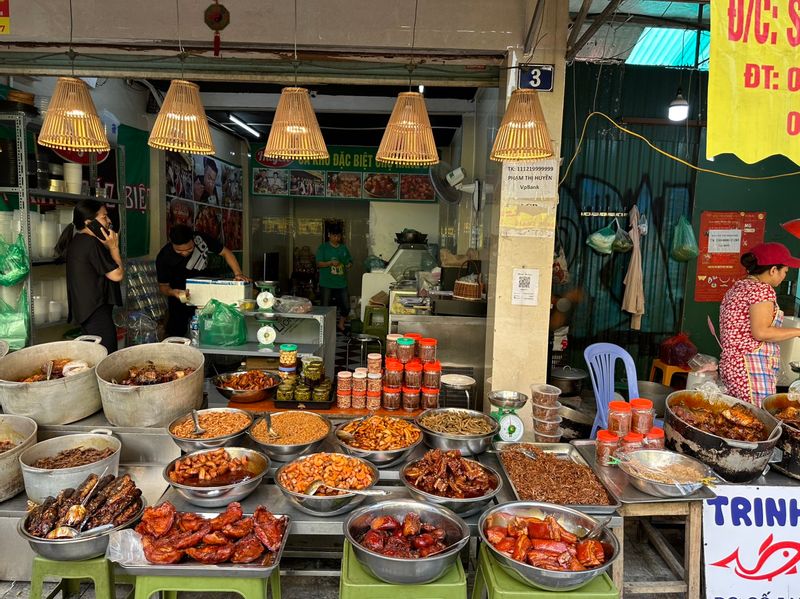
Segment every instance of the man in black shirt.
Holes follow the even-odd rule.
[[[169,314],[166,329],[166,336],[185,336],[194,311],[193,307],[187,306],[184,302],[189,298],[185,288],[187,279],[200,276],[207,267],[210,253],[220,254],[233,272],[236,280],[251,281],[243,273],[238,261],[230,249],[224,247],[221,243],[193,230],[185,225],[177,225],[170,230],[170,242],[163,247],[156,258],[156,268],[160,292],[168,298]]]

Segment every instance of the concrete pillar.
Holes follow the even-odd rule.
[[[547,371],[552,260],[555,234],[555,218],[552,219],[553,230],[539,231],[533,237],[517,237],[500,235],[500,215],[503,208],[511,204],[507,192],[501,187],[494,192],[490,249],[489,300],[486,349],[487,375],[492,377],[492,390],[514,390],[529,394],[530,384],[545,382]],[[541,40],[532,57],[525,57],[524,63],[555,64],[554,91],[539,94],[555,152],[554,158],[559,159],[564,98],[566,41],[568,32],[568,3],[561,0],[546,0],[541,31],[535,38]],[[537,269],[539,273],[538,306],[512,305],[512,273],[515,268]],[[517,85],[517,69],[506,69],[506,81],[501,83],[501,98],[506,98],[498,103],[501,118],[511,92]],[[530,402],[520,414],[525,424],[525,437],[529,439],[532,433]],[[510,49],[507,66],[512,67],[522,61],[522,49]],[[555,212],[556,196],[544,200]]]

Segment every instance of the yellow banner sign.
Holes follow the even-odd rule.
[[[709,71],[708,125],[707,155],[711,157],[724,153],[733,153],[746,163],[754,163],[774,154],[783,154],[800,165],[800,0],[714,0],[711,4],[711,41]]]
[[[0,0],[0,35],[6,35],[10,34],[10,0]]]

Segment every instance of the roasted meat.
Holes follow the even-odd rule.
[[[153,540],[150,536],[144,535],[142,541],[143,551],[147,560],[152,563],[157,564],[173,564],[178,562],[184,557],[184,551],[177,550],[174,548],[166,545],[156,546]]]
[[[227,506],[226,511],[221,514],[212,520],[211,523],[212,530],[221,530],[225,527],[236,522],[242,518],[243,514],[241,506],[238,502],[233,502]]]
[[[730,405],[705,401],[700,398],[693,397],[685,404],[672,405],[672,409],[676,416],[687,423],[705,432],[725,438],[736,440],[752,442],[758,442],[766,440],[769,434],[767,427],[749,410],[740,404]]]
[[[186,549],[186,554],[193,559],[204,564],[217,564],[225,562],[231,559],[234,554],[235,547],[233,543],[227,541],[223,544],[208,544]]]
[[[253,519],[255,525],[254,532],[257,537],[267,549],[274,552],[279,549],[285,530],[285,520],[277,518],[265,508],[259,505],[254,514]]]
[[[462,458],[460,451],[454,450],[445,452],[435,449],[427,452],[422,459],[407,469],[405,473],[407,480],[417,488],[423,491],[434,495],[451,498],[472,498],[484,496],[489,493],[497,487],[498,481],[484,468],[476,462]]]
[[[189,375],[194,372],[194,368],[182,368],[175,366],[170,368],[164,367],[157,367],[152,361],[148,361],[144,366],[138,366],[129,368],[128,376],[119,384],[125,385],[138,386],[159,384],[179,379]]]
[[[373,519],[368,530],[364,532],[358,542],[367,549],[385,556],[409,559],[422,558],[438,553],[448,548],[444,541],[446,534],[444,530],[425,522],[421,522],[418,514],[409,513],[404,516],[402,525],[392,516],[380,516]]]
[[[260,557],[264,551],[264,547],[262,543],[253,533],[236,542],[233,555],[231,559],[232,563],[249,563],[254,561]]]
[[[166,501],[158,506],[146,508],[142,517],[141,522],[137,529],[141,534],[148,535],[157,538],[164,536],[171,530],[176,518],[176,509],[170,502]]]
[[[222,533],[228,537],[235,539],[239,539],[244,537],[253,532],[254,526],[254,519],[251,517],[246,517],[227,525],[222,529]]]

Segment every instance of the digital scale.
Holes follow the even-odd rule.
[[[524,431],[524,425],[522,420],[515,412],[524,406],[528,399],[527,395],[514,391],[493,391],[488,394],[489,401],[496,409],[491,412],[490,416],[498,422],[500,427],[495,439],[506,442],[517,442],[522,439]]]

